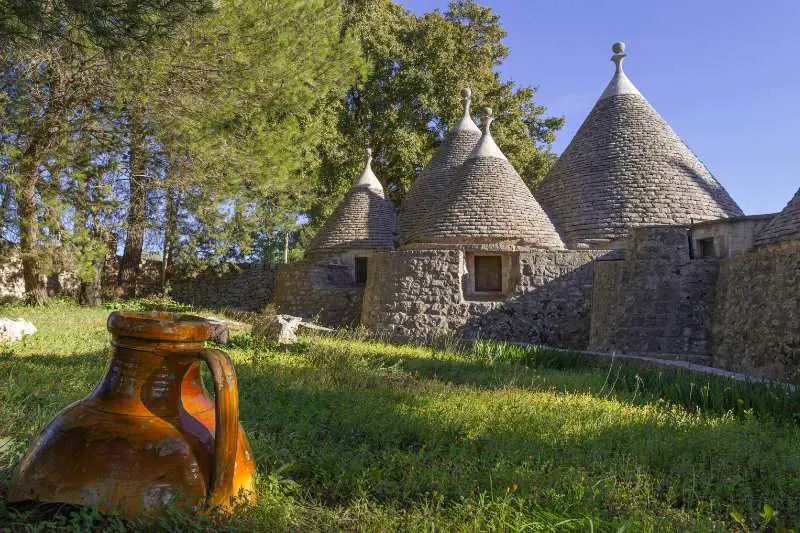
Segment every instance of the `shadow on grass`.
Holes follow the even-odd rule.
[[[712,502],[719,509],[729,505],[756,517],[765,502],[783,510],[787,523],[800,518],[792,508],[799,491],[793,480],[800,463],[792,441],[798,437],[797,429],[764,426],[753,420],[738,421],[731,417],[708,423],[679,409],[644,411],[584,395],[545,394],[533,398],[516,389],[501,390],[502,381],[493,392],[374,384],[354,387],[347,383],[333,384],[321,382],[318,368],[295,369],[289,377],[274,369],[244,365],[238,370],[242,389],[242,418],[250,433],[259,466],[280,471],[300,483],[309,496],[330,505],[344,505],[365,493],[370,499],[410,507],[427,494],[440,494],[452,502],[478,492],[511,490],[524,499],[562,510],[567,517],[598,513],[612,519],[625,506],[635,506],[640,499],[656,498],[662,505],[691,512]],[[416,360],[412,363],[457,373],[465,380],[471,371],[485,372],[478,363]],[[354,383],[370,383],[356,376]]]

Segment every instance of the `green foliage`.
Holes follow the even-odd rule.
[[[363,66],[357,42],[348,32],[342,32],[342,7],[339,1],[324,0],[304,1],[223,0],[214,15],[190,25],[154,58],[147,58],[150,119],[170,156],[174,157],[174,146],[187,153],[188,167],[176,184],[183,193],[182,204],[193,216],[183,218],[181,261],[188,264],[199,258],[205,263],[226,260],[245,260],[257,254],[259,243],[275,241],[282,251],[283,230],[294,230],[296,215],[310,204],[319,164],[318,145],[334,124],[341,96],[360,74]]]
[[[109,52],[114,52],[133,45],[144,46],[171,32],[175,25],[189,16],[209,12],[212,6],[212,0],[137,0],[133,2],[121,2],[117,0],[72,1],[68,0],[0,0],[0,47],[19,46],[49,48],[55,40],[65,39],[67,33],[74,33],[70,38],[82,39]]]
[[[289,348],[256,346],[245,329],[234,331],[235,345],[227,349],[235,362],[240,385],[241,420],[250,439],[258,468],[259,504],[238,509],[234,516],[206,516],[171,508],[163,516],[124,522],[85,510],[65,510],[45,515],[35,509],[19,510],[6,505],[4,497],[12,470],[31,440],[60,408],[86,395],[100,378],[109,351],[104,309],[71,308],[62,303],[53,309],[2,308],[2,315],[22,315],[36,323],[40,333],[0,350],[0,522],[23,530],[26,525],[59,531],[125,528],[129,531],[253,531],[276,530],[325,531],[482,531],[486,530],[657,531],[787,530],[800,524],[797,444],[800,428],[786,413],[798,404],[763,401],[750,415],[719,411],[715,405],[685,402],[688,383],[717,387],[717,378],[652,367],[663,374],[662,383],[684,384],[674,390],[651,382],[640,365],[625,366],[619,375],[638,374],[644,384],[623,386],[605,359],[588,359],[582,368],[574,355],[524,349],[486,342],[469,351],[438,350],[355,339],[350,332],[330,337],[309,337]],[[765,397],[775,392],[766,386],[726,382],[743,398]]]
[[[330,138],[323,146],[320,203],[314,212],[316,225],[329,213],[358,172],[364,145],[370,145],[375,152],[374,169],[397,204],[401,202],[421,168],[427,163],[450,126],[457,122],[463,111],[460,90],[468,85],[473,91],[473,110],[490,105],[498,116],[493,132],[500,146],[531,188],[543,177],[555,158],[549,148],[564,119],[543,116],[546,109],[534,102],[535,88],[515,87],[512,82],[502,80],[496,69],[509,54],[502,41],[506,34],[497,15],[491,9],[470,1],[452,1],[445,12],[436,11],[417,17],[390,0],[350,0],[347,4],[347,26],[359,36],[369,68],[366,78],[349,89],[346,102],[338,121],[341,138]]]
[[[375,168],[393,199],[399,202],[461,111],[460,88],[471,85],[477,106],[490,104],[499,114],[494,136],[531,187],[554,159],[549,147],[561,122],[534,102],[535,90],[502,80],[496,70],[508,54],[500,21],[493,11],[470,1],[452,2],[447,10],[416,17],[391,0],[217,0],[142,0],[137,2],[38,0],[26,2],[0,0],[0,43],[4,43],[0,98],[0,182],[3,232],[22,245],[27,270],[47,274],[64,269],[76,270],[82,282],[98,284],[101,270],[125,240],[122,281],[128,294],[142,252],[164,257],[169,272],[191,273],[230,262],[282,262],[286,247],[290,261],[301,258],[303,247],[359,173],[365,144],[374,146]],[[25,277],[31,285],[38,275]]]

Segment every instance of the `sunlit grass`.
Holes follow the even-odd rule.
[[[800,430],[794,421],[799,398],[786,390],[663,368],[615,363],[572,354],[526,349],[500,343],[481,343],[469,349],[455,343],[429,348],[370,341],[360,332],[305,339],[298,345],[285,349],[254,342],[246,331],[236,333],[228,350],[236,364],[240,387],[241,420],[251,440],[259,471],[260,504],[242,509],[232,518],[205,518],[173,509],[158,522],[123,523],[85,511],[44,515],[31,510],[20,515],[3,503],[11,472],[27,445],[60,408],[86,395],[102,375],[108,354],[108,337],[103,328],[109,309],[85,309],[62,303],[45,309],[0,308],[0,315],[32,319],[41,332],[12,347],[0,347],[0,522],[75,530],[69,521],[82,521],[80,527],[179,530],[211,528],[207,520],[218,520],[214,527],[244,530],[359,530],[374,531],[577,530],[723,530],[742,526],[757,529],[768,519],[771,526],[791,527],[800,521]]]

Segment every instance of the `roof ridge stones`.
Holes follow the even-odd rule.
[[[773,218],[762,230],[756,237],[754,241],[755,245],[765,245],[776,244],[787,241],[800,241],[800,188],[794,196],[787,204],[784,209]]]
[[[383,187],[371,168],[372,150],[367,147],[364,170],[308,247],[307,253],[311,255],[357,249],[382,250],[393,250],[396,225],[396,215],[393,202],[386,197]]]
[[[615,43],[613,49],[616,68],[612,79],[566,149],[536,190],[536,197],[550,217],[567,245],[572,248],[584,246],[601,247],[616,239],[625,237],[632,226],[660,224],[689,224],[693,222],[742,215],[741,209],[662,117],[657,113],[628,78],[622,69],[625,47],[623,43]]]
[[[536,201],[525,183],[493,140],[490,128],[493,118],[491,109],[487,108],[483,134],[465,161],[449,177],[449,194],[438,199],[434,216],[426,221],[424,234],[418,242],[441,244],[483,244],[503,242],[517,246],[547,248],[563,248],[563,244],[548,217]]]

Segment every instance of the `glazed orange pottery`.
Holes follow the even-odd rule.
[[[14,475],[8,496],[10,502],[34,501],[93,506],[102,512],[132,517],[170,503],[225,507],[230,506],[234,497],[254,498],[253,478],[255,466],[250,446],[238,420],[238,388],[234,369],[228,356],[219,350],[203,350],[202,342],[209,338],[210,326],[203,318],[158,312],[114,312],[109,317],[107,325],[112,335],[113,352],[102,380],[88,397],[67,407],[55,417],[29,449]],[[208,397],[203,386],[199,363],[202,359],[209,367],[214,380],[216,403]]]

